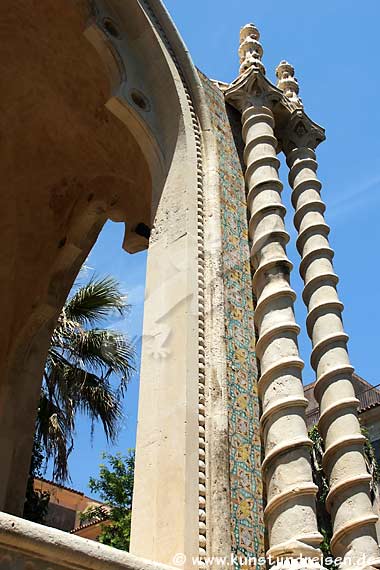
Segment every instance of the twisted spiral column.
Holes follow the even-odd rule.
[[[297,247],[302,258],[300,272],[305,284],[303,298],[308,309],[307,328],[313,346],[311,361],[317,377],[315,394],[320,406],[320,416],[319,427],[325,443],[323,465],[329,477],[330,489],[326,502],[332,516],[333,530],[331,548],[334,555],[344,557],[343,566],[348,565],[359,567],[369,565],[363,559],[363,555],[376,559],[379,555],[376,537],[375,525],[377,518],[373,512],[369,495],[369,484],[370,476],[367,472],[363,452],[363,438],[357,416],[357,401],[351,379],[353,368],[350,363],[346,345],[348,337],[343,328],[341,315],[343,308],[336,290],[338,278],[334,272],[332,262],[334,253],[328,242],[329,227],[324,220],[325,206],[320,196],[321,184],[316,175],[317,165],[315,153],[311,148],[302,147],[291,150],[287,153],[287,162],[290,168],[289,182],[293,189],[292,202],[295,209],[295,225],[298,232]]]
[[[318,532],[315,510],[315,495],[318,488],[313,484],[310,462],[310,445],[305,420],[305,409],[308,403],[304,396],[301,376],[303,363],[299,355],[297,340],[299,328],[295,321],[293,306],[295,295],[288,280],[292,266],[286,254],[286,244],[289,238],[284,226],[284,216],[286,211],[281,199],[282,186],[278,175],[279,161],[276,155],[277,142],[273,132],[274,120],[271,110],[264,106],[250,106],[242,113],[243,135],[245,143],[246,180],[248,191],[247,203],[250,215],[249,234],[252,241],[251,257],[254,269],[253,286],[257,301],[255,321],[258,331],[256,351],[261,367],[259,389],[262,405],[261,429],[264,441],[265,455],[262,467],[267,493],[267,503],[265,514],[270,546],[268,555],[275,557],[319,556],[317,548],[322,538]]]

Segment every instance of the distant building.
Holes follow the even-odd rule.
[[[88,497],[82,492],[76,490],[53,482],[43,478],[35,478],[34,483],[34,489],[51,494],[46,519],[46,525],[92,540],[98,540],[102,525],[107,525],[110,521],[104,520],[81,525],[80,518],[80,514],[90,507],[102,507],[107,510],[106,505],[92,498]]]

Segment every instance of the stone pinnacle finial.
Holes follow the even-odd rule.
[[[276,69],[276,75],[278,79],[277,83],[277,87],[282,90],[287,98],[296,106],[302,108],[303,104],[301,99],[298,95],[299,91],[299,85],[297,80],[294,75],[295,73],[294,67],[286,61],[282,60]]]
[[[248,69],[255,68],[265,74],[265,68],[262,62],[263,49],[259,41],[260,37],[259,31],[254,24],[246,24],[240,31],[240,44],[239,48],[240,66],[240,74],[245,73]]]

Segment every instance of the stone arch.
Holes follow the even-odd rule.
[[[54,324],[77,273],[107,219],[127,222],[123,248],[131,252],[146,248],[148,231],[152,226],[178,146],[181,132],[182,110],[172,66],[151,23],[139,2],[64,0],[48,0],[44,3],[22,0],[17,5],[10,1],[4,3],[2,67],[5,88],[2,93],[1,132],[5,135],[0,164],[1,177],[9,183],[3,199],[2,215],[1,268],[3,286],[0,366],[2,370],[0,385],[0,460],[3,467],[0,479],[0,508],[17,515],[21,510],[32,441],[35,408],[37,404],[42,370]]]

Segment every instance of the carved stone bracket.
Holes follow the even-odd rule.
[[[290,113],[287,117],[283,116],[281,122],[277,125],[276,134],[280,142],[282,148],[286,154],[295,148],[300,148],[305,147],[315,149],[320,143],[324,141],[326,137],[324,128],[312,121],[302,109],[296,109]]]

